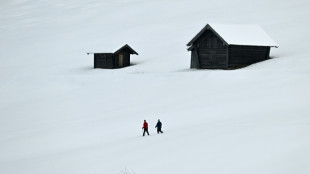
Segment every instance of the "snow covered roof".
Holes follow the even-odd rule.
[[[138,53],[134,50],[127,44],[126,44],[114,52],[115,53],[117,53],[122,50],[127,48],[128,49],[130,50],[130,54],[134,54],[138,55]],[[87,54],[89,55],[90,54],[100,54],[104,52],[88,52]],[[112,52],[109,53],[113,54]],[[107,51],[106,54],[108,54]]]
[[[187,46],[191,46],[193,42],[195,42],[205,31],[209,29],[211,30],[228,45],[242,45],[257,46],[261,46],[278,47],[278,45],[273,39],[269,37],[265,31],[258,25],[254,25],[236,24],[232,25],[224,24],[207,24],[187,45]]]

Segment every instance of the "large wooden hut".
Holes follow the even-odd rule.
[[[117,68],[121,68],[125,67],[130,66],[130,56],[131,54],[135,54],[138,55],[138,53],[132,49],[128,44],[125,45],[113,53],[93,53],[94,55],[94,68],[113,69]]]
[[[212,24],[208,24],[186,45],[189,47],[187,51],[191,51],[191,63],[190,67],[200,69],[222,69],[237,68],[246,66],[251,64],[269,59],[270,49],[272,47],[278,47],[278,44],[271,39],[261,28],[260,26],[254,25],[232,25]]]

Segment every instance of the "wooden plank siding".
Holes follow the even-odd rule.
[[[232,45],[228,47],[229,61],[229,68],[236,68],[249,65],[255,63],[266,60],[269,58],[270,47],[250,46],[240,46]]]
[[[191,49],[191,63],[190,67],[192,68],[196,68],[199,69],[200,67],[200,65],[198,57],[198,52],[196,48],[195,47],[192,51]]]
[[[130,52],[129,52],[126,50],[119,52],[114,54],[115,64],[114,68],[115,67],[116,68],[120,68],[130,66]],[[120,67],[119,56],[122,55],[123,57],[123,65],[121,66]]]
[[[227,48],[224,44],[211,30],[207,30],[201,37],[196,44],[199,64],[199,68],[204,69],[208,68],[209,69],[226,68],[227,66]]]
[[[138,55],[138,53],[132,49],[128,44],[125,45],[113,53],[93,53],[92,54],[94,54],[94,68],[101,68],[108,69],[121,68],[125,67],[130,66],[130,56],[131,54],[135,54]],[[91,53],[87,53],[90,54],[91,54]]]
[[[94,68],[100,68],[113,69],[114,67],[114,58],[113,53],[98,53],[94,54]]]
[[[256,26],[250,26],[250,27],[241,25],[239,26],[234,25],[230,26],[216,25],[215,23],[215,28],[208,24],[186,45],[189,47],[187,51],[191,51],[191,68],[204,69],[232,69],[244,67],[255,63],[269,59],[269,56],[271,47],[278,47],[277,43],[276,43],[266,35],[260,27]],[[257,41],[257,34],[265,38],[263,42],[259,39]],[[241,31],[251,31],[249,32],[238,32]],[[241,39],[237,39],[239,34]]]

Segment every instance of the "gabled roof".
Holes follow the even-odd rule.
[[[128,45],[127,44],[125,45],[113,53],[117,53],[124,49],[128,48],[131,52],[130,54],[134,54],[138,55],[139,54]]]
[[[187,46],[191,46],[195,41],[197,41],[204,32],[209,29],[214,32],[214,34],[218,36],[222,41],[228,45],[240,45],[257,46],[261,46],[278,47],[278,44],[270,38],[260,26],[256,25],[235,25],[215,24],[207,24],[187,45]]]
[[[128,45],[127,44],[123,46],[113,53],[111,52],[107,53],[109,52],[87,52],[88,56],[90,54],[112,54],[117,53],[124,49],[126,49],[126,48],[130,50],[130,54],[134,54],[138,55],[139,54]]]

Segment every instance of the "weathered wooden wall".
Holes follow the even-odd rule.
[[[266,46],[251,46],[231,45],[227,46],[218,35],[217,35],[211,30],[206,30],[193,44],[190,49],[191,53],[191,68],[204,69],[217,69],[238,68],[243,67],[248,65],[269,59],[270,47]]]
[[[227,68],[227,57],[228,59],[227,52],[227,46],[210,30],[206,30],[206,32],[200,37],[196,43],[194,43],[197,50],[199,66],[199,68],[204,69],[210,69]]]
[[[198,53],[197,48],[193,48],[191,51],[191,63],[190,68],[194,68],[199,69],[200,67],[198,56]]]
[[[266,60],[269,58],[270,47],[252,46],[240,46],[230,45],[228,49],[229,55],[229,68],[236,68],[249,65],[255,63]]]
[[[138,55],[138,53],[136,52],[130,47],[126,44],[114,53],[94,53],[94,68],[101,68],[108,69],[121,68],[125,67],[130,66],[130,56],[131,54],[135,54]]]
[[[114,66],[116,68],[120,68],[130,66],[130,52],[126,50],[119,52],[114,54],[115,63]],[[119,57],[121,53],[123,56],[123,64],[124,65],[120,66]]]
[[[113,53],[95,53],[94,56],[94,68],[98,68],[113,69],[114,67],[114,60]]]

